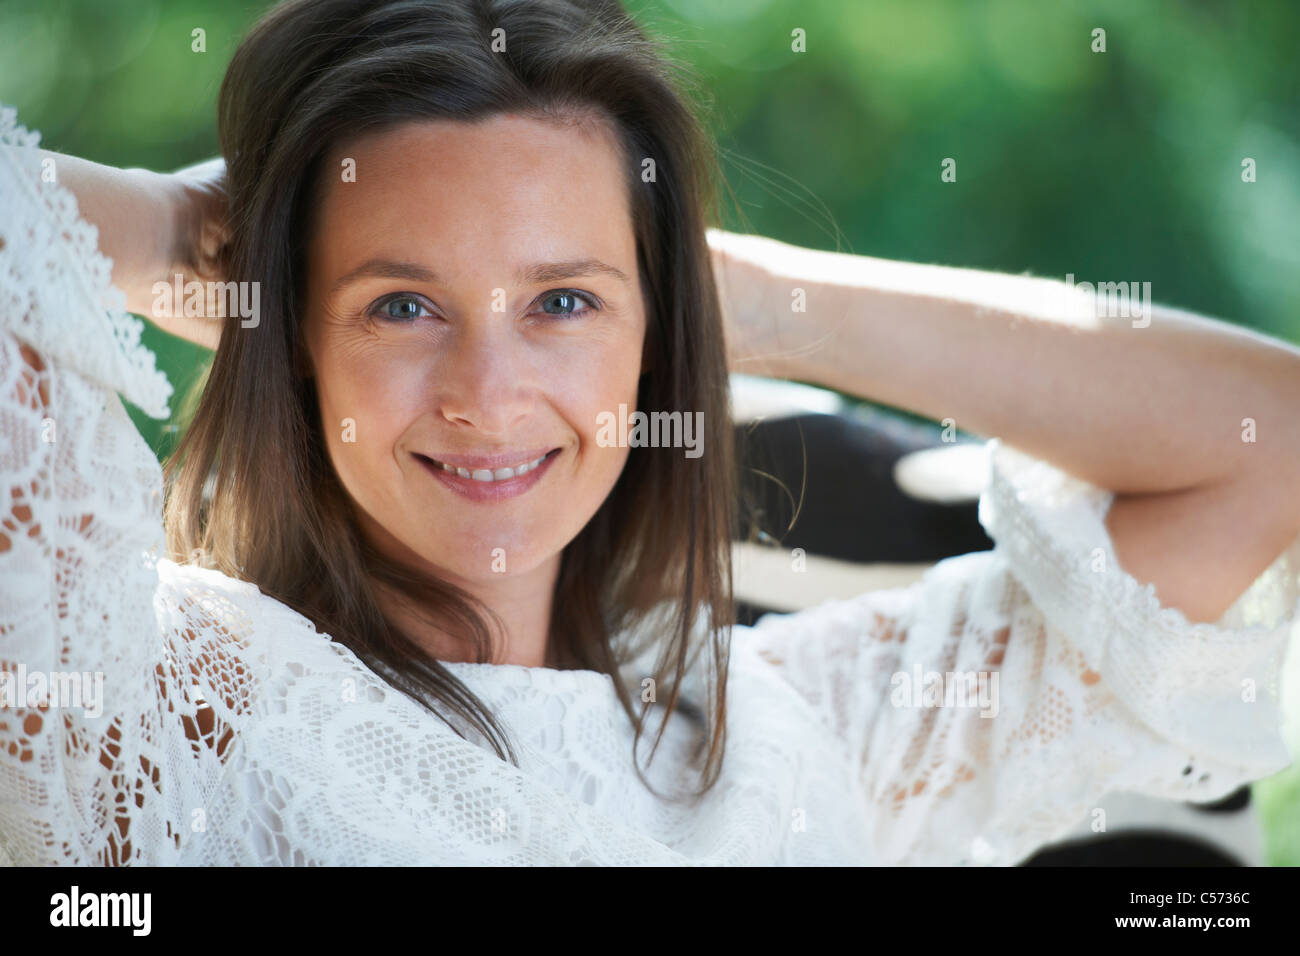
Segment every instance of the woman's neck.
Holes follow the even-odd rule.
[[[555,584],[559,569],[559,554],[545,564],[525,573],[487,581],[469,581],[436,571],[438,579],[462,589],[478,599],[500,618],[505,633],[497,632],[490,618],[486,623],[494,630],[493,663],[538,667],[564,667],[573,665],[548,641]],[[434,623],[440,616],[434,608],[417,611],[410,606],[409,599],[399,598],[383,585],[379,587],[385,615],[432,657],[441,661],[477,661],[476,649],[468,639]]]
[[[380,551],[408,567],[426,567],[430,576],[464,591],[476,598],[500,618],[505,633],[498,632],[492,619],[485,621],[493,633],[493,663],[533,667],[564,666],[553,663],[560,655],[551,652],[549,633],[555,587],[563,553],[557,553],[531,570],[506,574],[493,573],[483,578],[467,579],[423,561],[384,530],[362,516],[363,532]],[[376,581],[376,592],[382,602],[384,615],[437,661],[473,662],[477,660],[476,649],[466,634],[455,633],[450,622],[444,627],[437,624],[447,618],[434,607],[412,607],[409,598]]]

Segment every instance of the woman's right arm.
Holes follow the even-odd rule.
[[[223,255],[226,233],[225,221],[224,161],[218,158],[167,175],[140,168],[120,169],[47,150],[37,150],[43,166],[75,195],[81,216],[99,229],[99,249],[113,261],[112,282],[125,293],[127,309],[148,319],[161,329],[193,343],[215,350],[220,339],[221,319],[184,315],[182,309],[157,307],[171,302],[171,297],[161,298],[152,292],[155,282],[171,284],[179,273],[183,282],[224,280]]]

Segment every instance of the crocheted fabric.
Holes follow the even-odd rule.
[[[725,760],[720,781],[695,805],[668,804],[647,791],[634,774],[631,723],[619,705],[614,680],[638,689],[647,660],[631,660],[618,675],[460,662],[446,665],[501,718],[521,751],[517,769],[400,693],[294,610],[219,572],[162,561],[161,470],[115,393],[162,417],[170,390],[109,278],[111,269],[67,190],[43,179],[32,135],[0,111],[0,471],[9,499],[0,509],[0,862],[12,864],[1014,864],[1104,806],[1107,792],[1126,790],[1180,800],[1213,800],[1290,763],[1280,728],[1277,676],[1300,598],[1300,540],[1287,550],[1215,625],[1191,624],[1120,567],[1103,521],[1112,495],[992,440],[980,518],[997,548],[942,561],[911,587],[869,593],[733,629]],[[682,788],[694,780],[695,725],[676,713],[647,774],[658,788]],[[82,678],[80,704],[69,704],[67,674]],[[638,639],[655,637],[648,618]],[[705,686],[696,673],[686,696]]]

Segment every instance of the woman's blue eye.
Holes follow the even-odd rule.
[[[583,314],[591,308],[596,308],[594,301],[586,296],[573,291],[565,290],[558,290],[547,293],[543,298],[543,312],[564,317],[570,317]],[[546,304],[558,301],[562,303],[558,309],[554,311],[546,307]],[[589,308],[579,308],[579,302],[586,302]]]
[[[398,322],[407,322],[420,317],[421,311],[424,307],[419,299],[413,296],[402,294],[393,296],[379,302],[371,313],[387,320]]]

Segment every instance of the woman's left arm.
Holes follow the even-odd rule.
[[[1180,609],[1191,621],[1216,621],[1300,533],[1300,349],[1219,321],[1150,303],[1146,288],[1130,282],[1132,299],[1096,299],[1068,282],[809,250],[768,239],[709,230],[733,371],[811,382],[909,411],[1002,441],[1116,494],[1105,521],[1121,565],[1139,581],[1152,583],[1162,604]]]

